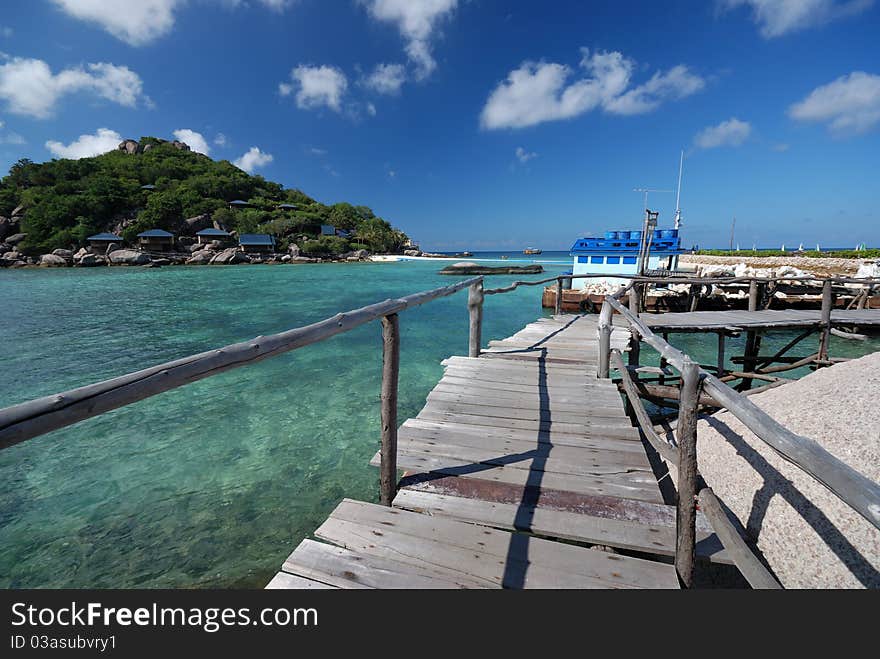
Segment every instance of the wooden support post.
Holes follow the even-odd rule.
[[[483,303],[484,297],[482,280],[471,285],[469,289],[468,304],[470,322],[469,329],[469,357],[479,357],[481,350],[482,318],[483,314]]]
[[[665,370],[667,366],[667,361],[665,357],[661,353],[659,360],[659,368],[662,370],[658,377],[658,384],[663,385],[665,384]],[[667,332],[663,332],[662,335],[664,342],[668,343],[669,336]]]
[[[563,292],[562,279],[561,277],[557,279],[556,286],[555,315],[560,315],[562,312]]]
[[[611,347],[612,319],[613,308],[607,300],[603,303],[598,322],[599,347],[597,377],[604,379],[609,378],[609,368]]]
[[[823,283],[821,314],[822,331],[820,337],[818,360],[827,360],[831,326],[831,312],[833,304],[832,289],[832,281],[826,278]]]
[[[748,330],[746,339],[743,370],[747,372],[751,372],[755,370],[756,363],[754,358],[758,356],[758,347],[757,332]],[[758,282],[753,278],[749,283],[748,311],[758,311],[759,293]],[[740,390],[747,390],[751,388],[752,383],[752,379],[744,379],[740,386]]]
[[[679,451],[678,474],[678,491],[676,515],[676,543],[675,566],[682,584],[686,587],[692,587],[695,555],[695,533],[697,482],[697,408],[699,400],[700,378],[699,366],[686,357],[681,368],[681,384],[680,403],[677,430],[677,439]]]
[[[641,291],[640,284],[636,283],[632,287],[629,292],[629,309],[634,315],[638,316],[641,304]]]
[[[399,320],[398,314],[394,313],[382,318],[383,360],[381,399],[380,500],[381,505],[390,506],[396,494],[397,484],[397,409],[400,343]]]
[[[629,351],[628,364],[637,368],[640,364],[640,346],[641,344],[639,331],[634,328],[630,328],[631,336],[629,343]]]
[[[718,349],[716,373],[718,377],[723,377],[725,371],[724,367],[725,357],[725,335],[723,331],[719,331],[718,336]]]

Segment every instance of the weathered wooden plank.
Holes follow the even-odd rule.
[[[334,589],[336,587],[307,578],[283,572],[278,572],[264,589]]]
[[[528,430],[461,423],[453,421],[436,421],[428,419],[416,418],[407,419],[404,426],[421,428],[434,431],[482,436],[508,438],[534,442],[547,442],[557,444],[570,444],[576,446],[592,446],[591,442],[624,442],[633,446],[633,450],[642,451],[638,429],[631,427],[602,427],[595,429],[585,428],[583,432],[576,434]],[[596,447],[606,446],[606,444],[600,443]]]
[[[515,413],[519,416],[526,418],[516,418],[512,415],[506,416],[498,411],[503,408],[481,408],[477,410],[478,414],[468,414],[461,408],[441,407],[432,403],[427,406],[419,413],[418,418],[429,419],[441,421],[454,421],[474,425],[482,425],[496,427],[507,427],[549,432],[553,431],[565,433],[582,435],[588,430],[594,431],[598,428],[613,427],[630,427],[629,420],[608,417],[600,418],[589,418],[582,420],[553,420],[547,421],[531,418],[527,411]]]
[[[544,387],[539,384],[528,384],[506,383],[465,378],[454,377],[447,375],[440,380],[433,391],[462,392],[470,392],[495,397],[523,398],[529,396],[534,398],[543,397],[554,400],[578,402],[582,407],[586,400],[593,400],[617,402],[621,400],[619,392],[614,387],[596,388],[591,389],[587,386],[575,387]]]
[[[628,440],[578,438],[565,437],[560,441],[541,436],[528,438],[482,432],[461,432],[444,426],[439,429],[434,429],[405,424],[400,428],[399,435],[437,442],[479,447],[492,447],[500,450],[505,447],[515,453],[545,445],[551,448],[556,456],[569,453],[573,456],[585,453],[618,453],[631,454],[640,458],[644,457],[643,447],[639,442]]]
[[[535,506],[499,503],[430,493],[405,488],[399,492],[394,502],[394,507],[467,521],[503,529],[530,532],[546,537],[608,546],[666,556],[673,556],[675,551],[675,528],[670,525],[659,525],[600,517]],[[718,539],[713,533],[703,533],[698,544],[698,555],[713,562],[732,563]]]
[[[635,454],[587,453],[576,460],[553,457],[552,448],[531,448],[518,454],[486,448],[439,443],[409,437],[400,441],[399,449],[414,454],[420,453],[441,459],[449,457],[465,461],[524,469],[534,471],[578,475],[596,475],[617,477],[625,477],[640,472],[647,474],[651,473],[650,465]]]
[[[440,517],[434,517],[345,499],[316,533],[320,538],[372,555],[392,555],[398,560],[420,565],[426,562],[493,581],[502,586],[561,588],[595,587],[632,588],[677,588],[671,566],[487,528]]]
[[[435,388],[427,397],[427,401],[471,405],[482,407],[490,407],[528,409],[543,412],[555,418],[559,414],[571,414],[579,418],[624,416],[623,406],[619,399],[615,401],[591,401],[590,408],[585,408],[583,402],[578,403],[571,399],[561,400],[547,396],[545,401],[540,395],[526,396],[509,396],[498,397],[477,391],[457,392]],[[588,414],[584,413],[584,409],[588,409]]]
[[[396,588],[449,589],[489,587],[490,584],[475,579],[465,578],[458,572],[434,568],[426,564],[415,565],[411,562],[393,560],[393,556],[379,557],[362,554],[349,548],[330,545],[305,539],[284,563],[283,570],[287,573],[324,582],[338,588],[355,589]]]

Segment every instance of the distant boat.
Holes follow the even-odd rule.
[[[798,249],[798,251],[804,251],[804,247],[803,243],[800,243]]]
[[[526,255],[532,255],[541,254],[543,250],[536,248],[527,248],[523,250],[523,254]]]
[[[501,255],[499,259],[506,260],[509,258],[508,255]]]

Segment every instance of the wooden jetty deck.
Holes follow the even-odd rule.
[[[323,542],[306,539],[292,552],[267,588],[679,588],[679,582],[670,558],[675,552],[675,507],[665,504],[637,429],[633,427],[614,383],[597,378],[598,344],[596,316],[561,315],[537,320],[504,341],[492,341],[479,358],[451,357],[444,362],[446,372],[417,416],[404,422],[398,431],[397,464],[405,473],[391,507],[344,499],[313,535]],[[714,561],[731,562],[703,516],[697,522],[697,553]],[[613,346],[625,351],[630,331],[616,327],[611,338]]]
[[[822,312],[817,310],[786,309],[788,310],[753,310],[671,312],[659,314],[644,314],[640,317],[648,327],[656,331],[681,332],[696,332],[725,330],[774,329],[818,327],[823,326]],[[851,309],[847,310],[830,310],[831,323],[836,326],[880,326],[880,309]]]

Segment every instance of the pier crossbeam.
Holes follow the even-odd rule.
[[[638,432],[629,419],[614,383],[597,378],[598,337],[596,316],[558,315],[537,320],[503,341],[491,341],[478,357],[452,357],[444,361],[445,373],[416,417],[408,420],[398,429],[397,466],[405,471],[391,508],[345,499],[314,534],[320,541],[305,539],[287,559],[269,587],[408,588],[677,588],[680,584],[670,559],[676,552],[675,506],[665,504]],[[706,519],[700,513],[696,519],[697,557],[725,563],[732,562]],[[610,342],[615,349],[626,350],[630,332],[614,323]],[[371,463],[380,464],[379,452]]]

